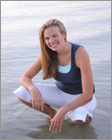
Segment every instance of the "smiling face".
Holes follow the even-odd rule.
[[[57,51],[58,52],[62,45],[63,46],[65,42],[66,35],[60,33],[60,32],[57,26],[50,26],[52,27],[47,27],[49,28],[45,29],[44,34],[44,38],[45,42],[48,47],[49,48],[53,51]]]

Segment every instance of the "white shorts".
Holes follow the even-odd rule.
[[[53,107],[59,108],[69,103],[76,98],[82,94],[74,95],[72,95],[64,92],[59,89],[56,85],[44,84],[39,83],[37,84],[33,84],[37,87],[41,94],[44,102],[45,103]],[[95,97],[93,94],[93,99],[91,101],[84,105],[73,110],[68,112],[67,114],[68,116],[72,121],[81,120],[84,122],[85,122],[86,118],[87,114],[88,115],[92,118],[93,115],[92,114],[94,110],[95,110],[97,106],[97,102]],[[18,89],[13,92],[14,94],[23,100],[27,102],[32,103],[32,101],[31,92],[29,90],[22,86],[21,85]]]

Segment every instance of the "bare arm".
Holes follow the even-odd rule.
[[[27,88],[27,89],[31,91],[32,87],[34,86],[32,82],[32,78],[41,70],[41,56],[39,56],[35,62],[31,65],[21,77],[19,80],[21,85],[22,85]]]
[[[20,81],[21,85],[22,85],[28,89],[30,92],[31,90],[32,100],[32,108],[37,110],[40,111],[40,110],[43,111],[44,109],[44,104],[41,93],[40,92],[34,84],[33,85],[32,79],[41,69],[41,56],[39,56],[35,62],[29,67],[25,73],[21,76]]]

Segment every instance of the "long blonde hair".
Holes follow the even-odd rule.
[[[63,24],[63,23],[56,19],[51,19],[47,21],[40,27],[39,31],[39,35],[41,50],[41,61],[42,65],[43,79],[51,78],[55,78],[57,76],[58,72],[58,63],[57,56],[57,52],[53,51],[47,47],[46,42],[45,44],[44,33],[45,29],[47,29],[49,27],[53,26],[58,27],[58,31],[59,30],[61,34],[63,34],[67,36],[66,30]],[[65,40],[66,42],[66,37]]]

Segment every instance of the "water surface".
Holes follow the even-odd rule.
[[[1,139],[30,139],[34,138],[41,139],[111,139],[111,73],[111,2],[109,1],[46,1],[2,1],[1,4]],[[97,108],[93,114],[93,121],[89,124],[83,127],[78,127],[69,120],[66,115],[63,125],[62,132],[54,134],[48,130],[49,127],[47,123],[47,116],[32,109],[22,104],[17,100],[16,96],[11,93],[20,86],[19,81],[20,76],[24,73],[29,66],[36,60],[40,53],[40,47],[38,34],[39,28],[44,22],[51,18],[55,18],[61,20],[64,24],[67,30],[67,40],[71,42],[83,45],[88,52],[90,57],[93,76],[94,82],[96,87],[96,91],[95,95],[98,102]],[[38,83],[42,82],[43,83],[54,84],[54,79],[46,80],[42,80],[41,71],[32,81]]]

